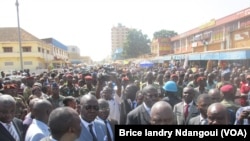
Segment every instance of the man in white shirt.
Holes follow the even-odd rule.
[[[25,141],[38,141],[43,138],[50,135],[50,133],[48,125],[47,125],[50,112],[52,111],[52,104],[47,100],[42,99],[37,101],[36,101],[33,107],[33,111],[32,112],[34,116],[34,118],[26,133],[25,137]]]

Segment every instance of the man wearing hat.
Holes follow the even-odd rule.
[[[247,75],[246,79],[246,83],[244,84],[243,82],[240,88],[241,95],[240,98],[240,102],[241,106],[247,106],[249,103],[250,102],[246,100],[248,100],[248,95],[250,91],[250,75]]]
[[[166,96],[161,99],[165,101],[168,102],[173,108],[174,106],[174,105],[182,101],[178,96],[177,94],[178,90],[177,85],[174,81],[168,81],[164,84],[163,89],[165,91],[164,95]]]
[[[71,96],[78,97],[79,95],[79,91],[77,86],[75,86],[75,84],[73,82],[73,78],[72,73],[71,75],[70,73],[66,75],[66,80],[67,78],[66,82],[67,80],[66,84],[63,85],[60,89],[60,94],[64,96]]]
[[[64,98],[64,96],[62,96],[59,92],[59,87],[57,83],[55,81],[53,84],[52,82],[51,89],[51,94],[48,99],[52,104],[53,108],[54,109],[58,107],[62,107],[64,106],[63,102]]]
[[[222,101],[220,103],[225,106],[228,110],[229,111],[233,114],[230,114],[234,116],[231,116],[231,124],[235,123],[234,122],[236,112],[241,106],[236,104],[234,101],[235,101],[235,93],[233,85],[229,84],[227,84],[223,86],[220,89],[221,94],[222,98]]]
[[[20,95],[16,92],[18,91],[16,85],[12,83],[9,83],[5,85],[4,86],[3,94],[11,95],[15,100],[16,102],[16,110],[15,117],[20,118],[18,119],[23,119],[26,114],[27,110],[28,107],[26,102],[22,96],[23,95]]]
[[[23,91],[23,94],[25,101],[28,101],[29,96],[32,94],[32,87],[34,83],[34,78],[32,77],[26,77],[26,85]]]
[[[92,76],[88,75],[84,77],[85,83],[82,88],[84,94],[86,94],[92,91],[96,91],[96,87],[92,84]]]

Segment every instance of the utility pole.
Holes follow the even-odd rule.
[[[22,52],[21,39],[21,35],[20,31],[21,33],[20,29],[19,14],[19,5],[18,0],[16,0],[16,3],[15,3],[17,10],[17,15],[18,29],[18,37],[19,43],[20,57],[20,63],[21,69],[23,72],[23,61]]]

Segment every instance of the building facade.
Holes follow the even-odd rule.
[[[0,28],[0,65],[1,71],[9,72],[16,71],[20,71],[21,69],[21,62],[23,65],[23,69],[28,69],[32,71],[34,71],[43,68],[47,68],[53,58],[52,52],[52,48],[53,47],[48,44],[29,33],[22,29],[20,30],[21,36],[20,34],[21,40],[21,47],[22,51],[20,54],[20,50],[18,36],[18,28],[13,27],[15,28]],[[22,63],[21,60],[21,56],[22,58]]]
[[[153,50],[161,56],[160,60],[161,59],[168,60],[184,60],[186,57],[190,60],[243,60],[250,59],[250,8],[247,8],[217,20],[213,19],[210,21],[202,25],[184,33],[178,35],[170,39],[170,44],[172,51],[166,54],[161,55],[162,50],[158,42],[158,50]],[[169,49],[169,46],[164,48]]]
[[[52,51],[51,53],[53,56],[53,58],[50,63],[50,67],[49,69],[53,68],[55,69],[59,68],[68,67],[69,63],[70,65],[69,58],[68,50],[67,46],[57,40],[53,38],[44,38],[46,39],[41,39],[52,47]]]
[[[129,28],[126,27],[120,24],[117,25],[119,26],[113,27],[112,26],[111,33],[112,46],[111,55],[112,55],[114,60],[117,60],[115,59],[119,58],[119,53],[120,55],[123,49],[123,44],[126,42],[128,33],[129,32]]]

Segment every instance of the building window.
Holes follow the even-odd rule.
[[[32,65],[32,61],[24,61],[24,63],[23,61],[24,65]]]
[[[75,48],[72,48],[72,52],[75,52]]]
[[[49,50],[47,50],[47,54],[49,54]]]
[[[4,65],[7,66],[13,66],[15,64],[12,62],[5,62]]]
[[[23,52],[31,52],[31,47],[21,47],[23,48]]]
[[[39,46],[38,48],[38,52],[41,52],[41,48]]]
[[[3,52],[6,53],[13,52],[12,47],[3,47]]]

